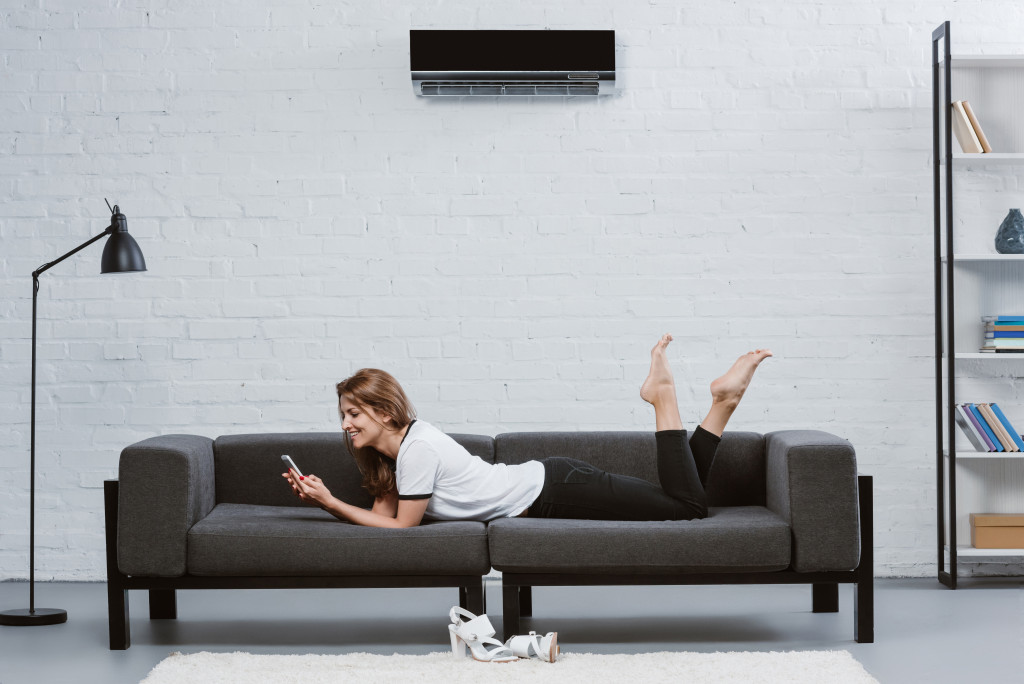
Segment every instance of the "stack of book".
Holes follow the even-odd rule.
[[[995,402],[981,404],[961,404],[956,406],[956,422],[978,452],[1017,452],[1024,451],[1024,441]]]
[[[984,352],[1013,353],[1024,353],[1024,314],[1015,316],[1008,316],[982,317],[982,321],[985,325],[984,342],[979,351]]]
[[[993,151],[976,118],[969,103],[965,100],[961,100],[952,103],[952,127],[963,151],[967,153],[989,153]]]

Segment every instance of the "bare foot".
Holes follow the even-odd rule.
[[[665,334],[659,340],[651,351],[651,366],[649,374],[640,388],[640,396],[644,401],[653,404],[660,394],[667,391],[674,395],[675,388],[672,374],[667,359],[665,351],[668,345],[673,339],[670,334]]]
[[[710,388],[714,402],[735,405],[739,403],[757,367],[764,359],[773,355],[770,350],[759,349],[742,355],[725,374],[712,382]]]

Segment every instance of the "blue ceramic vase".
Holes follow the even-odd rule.
[[[997,252],[1001,254],[1024,254],[1024,217],[1019,209],[1011,209],[1000,225],[995,238],[995,247]]]

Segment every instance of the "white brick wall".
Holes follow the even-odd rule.
[[[760,345],[774,349],[730,426],[739,429],[823,428],[854,441],[863,471],[875,474],[877,569],[884,576],[934,573],[934,523],[929,35],[936,24],[951,18],[957,52],[1023,53],[1024,6],[1015,0],[656,1],[470,2],[201,3],[80,0],[5,0],[0,5],[0,439],[0,578],[26,578],[31,272],[105,227],[104,196],[121,206],[150,266],[143,276],[100,276],[98,244],[44,274],[40,294],[37,562],[39,578],[103,579],[102,480],[114,476],[121,447],[161,432],[225,433],[337,429],[332,384],[363,365],[389,369],[406,385],[421,416],[453,431],[486,433],[528,429],[649,429],[653,415],[636,397],[654,338],[671,330],[683,415],[692,425],[708,407],[707,384],[741,353]],[[413,97],[408,70],[408,28],[615,28],[621,95],[593,100],[430,100]]]

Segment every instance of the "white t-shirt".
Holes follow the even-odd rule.
[[[396,460],[396,479],[399,499],[430,499],[424,516],[435,520],[488,520],[519,515],[535,501],[543,488],[545,471],[541,461],[530,461],[519,465],[491,464],[470,453],[453,439],[430,424],[417,420],[410,427],[401,444]]]

